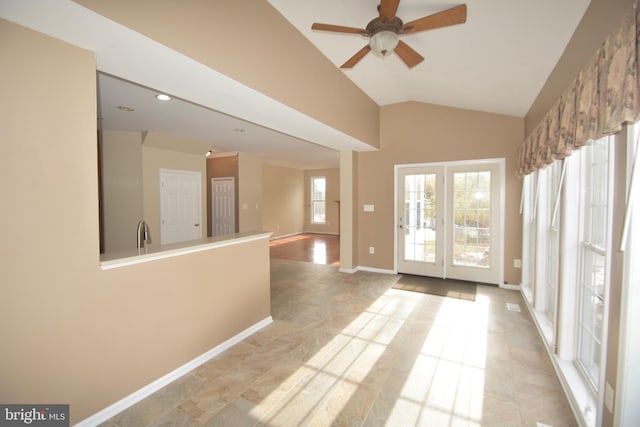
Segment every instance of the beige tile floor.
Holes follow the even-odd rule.
[[[390,289],[399,276],[361,272],[350,274],[338,273],[336,267],[272,258],[272,324],[107,422],[105,426],[387,426],[535,426],[539,422],[556,427],[576,425],[529,315],[506,310],[506,302],[524,304],[519,293],[490,286],[479,286],[475,302]]]

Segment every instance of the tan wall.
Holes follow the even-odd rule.
[[[506,157],[505,268],[504,279],[510,283],[520,284],[520,269],[513,269],[513,259],[521,256],[521,217],[519,213],[521,181],[515,178],[515,167],[516,151],[523,137],[523,119],[500,115],[411,102],[381,107],[381,149],[377,152],[358,154],[358,166],[357,177],[358,197],[355,209],[358,216],[358,265],[383,269],[393,269],[394,261],[394,164],[403,164]],[[375,213],[362,212],[362,204],[375,204]],[[368,246],[373,246],[377,249],[373,256],[368,253]]]
[[[206,160],[204,155],[196,155],[162,149],[146,146],[146,138],[142,150],[143,162],[142,166],[144,205],[144,219],[150,229],[152,245],[160,245],[160,169],[167,169],[199,172],[201,179],[201,215],[202,237],[207,237],[207,209]],[[135,238],[135,228],[132,234]]]
[[[310,170],[304,171],[304,191],[305,196],[304,205],[305,209],[304,216],[304,230],[309,232],[335,234],[339,234],[340,230],[340,204],[336,202],[340,201],[340,168],[333,168],[331,169]],[[326,177],[326,224],[311,224],[311,177],[320,177],[322,176]]]
[[[144,216],[142,182],[142,132],[108,131],[102,131],[102,167],[103,205],[104,249],[105,253],[122,251],[136,247],[135,231],[138,223]]]
[[[96,0],[78,0],[77,2],[109,18],[141,33],[289,106],[371,145],[378,147],[378,106],[365,94],[337,67],[324,56],[265,0],[237,0],[162,2],[151,0],[114,0],[107,2]],[[212,40],[221,40],[212,49]]]
[[[624,13],[629,12],[635,0],[592,0],[577,28],[560,58],[537,97],[531,106],[525,118],[525,136],[531,132],[558,99],[584,66],[591,60],[596,51],[603,43],[605,39],[620,23]]]
[[[262,231],[262,160],[258,157],[252,154],[246,153],[239,153],[238,157],[239,171],[238,187],[239,189],[239,232]]]
[[[0,57],[12,59],[3,62],[0,88],[4,101],[0,103],[0,139],[4,151],[0,159],[0,193],[4,197],[0,219],[0,290],[0,334],[2,338],[0,402],[7,403],[70,403],[72,425],[157,379],[269,315],[269,269],[267,240],[105,271],[99,268],[98,196],[96,133],[96,79],[94,54],[0,19]],[[251,269],[244,268],[250,259]]]
[[[355,208],[355,204],[357,200],[357,189],[356,185],[357,169],[357,153],[344,151],[340,153],[340,193],[341,197],[340,210],[340,268],[347,271],[351,271],[358,266],[357,259],[357,243],[358,239],[357,228],[357,214]]]
[[[272,231],[274,237],[300,233],[304,231],[304,172],[300,170],[263,164],[263,179],[262,198],[263,202],[262,215],[262,226],[264,231]]]

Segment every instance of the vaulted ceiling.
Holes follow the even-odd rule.
[[[338,162],[337,148],[321,141],[345,140],[347,149],[359,150],[364,144],[339,132],[314,122],[310,119],[232,82],[220,75],[212,76],[226,92],[216,94],[215,102],[196,98],[203,94],[194,92],[183,97],[191,102],[176,101],[171,107],[172,114],[161,114],[158,103],[150,96],[156,83],[170,86],[179,82],[163,80],[162,73],[150,74],[149,69],[161,69],[168,56],[186,73],[193,69],[194,87],[202,70],[195,64],[137,34],[68,0],[49,2],[24,2],[20,0],[5,0],[0,5],[0,16],[93,51],[97,53],[99,70],[118,76],[124,65],[134,67],[134,58],[144,51],[147,70],[128,70],[148,79],[142,86],[104,75],[100,77],[102,89],[109,91],[100,95],[103,124],[110,129],[158,131],[203,141],[219,150],[255,152],[270,163],[299,168],[336,167]],[[407,101],[415,101],[524,117],[562,53],[591,0],[519,0],[468,0],[467,19],[464,24],[401,36],[403,40],[426,59],[410,69],[393,53],[383,58],[370,53],[351,69],[340,71],[380,106]],[[266,0],[310,42],[337,67],[368,43],[368,38],[354,34],[341,34],[310,30],[314,22],[364,28],[377,14],[378,0],[326,0],[320,1]],[[396,15],[406,22],[456,6],[459,2],[424,0],[400,0]],[[245,114],[247,104],[262,105],[262,116]],[[281,124],[272,131],[263,116],[281,117]],[[135,108],[137,122],[116,107],[129,105]],[[304,132],[293,127],[312,129],[315,138],[306,138]],[[211,79],[213,70],[209,70],[206,78]]]
[[[561,55],[591,0],[541,0],[535,1],[485,0],[467,0],[467,23],[406,35],[399,37],[426,59],[410,70],[395,53],[382,58],[370,53],[355,66],[343,72],[379,105],[415,101],[496,113],[520,117],[524,117]],[[377,6],[380,0],[324,0],[320,2],[293,0],[267,0],[329,59],[338,67],[369,42],[368,38],[355,34],[342,34],[311,30],[312,23],[316,22],[361,28],[378,15]],[[400,0],[396,15],[406,23],[462,4],[462,1]]]

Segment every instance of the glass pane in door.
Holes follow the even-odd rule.
[[[489,268],[491,261],[491,171],[473,171],[471,172],[454,172],[453,177],[453,213],[454,217],[453,242],[453,265],[485,268]]]
[[[436,173],[431,174],[418,174],[406,175],[404,179],[404,222],[403,226],[404,236],[404,258],[408,261],[418,261],[432,263],[436,263]]]

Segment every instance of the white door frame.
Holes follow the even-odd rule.
[[[399,215],[398,208],[400,195],[398,194],[399,174],[400,169],[404,168],[431,167],[444,167],[445,171],[445,181],[447,178],[449,167],[462,166],[480,166],[488,164],[494,164],[498,166],[498,172],[500,177],[499,202],[500,217],[499,222],[498,236],[499,246],[496,256],[498,257],[497,262],[497,285],[504,283],[504,266],[505,210],[505,158],[489,158],[487,159],[452,161],[425,163],[399,164],[394,165],[394,221],[393,225],[394,229],[394,273],[398,275],[398,233]],[[444,277],[447,278],[446,262],[445,264]],[[445,200],[445,206],[448,206],[448,200]],[[449,214],[445,211],[445,217]],[[445,193],[445,198],[448,191],[448,189]]]

